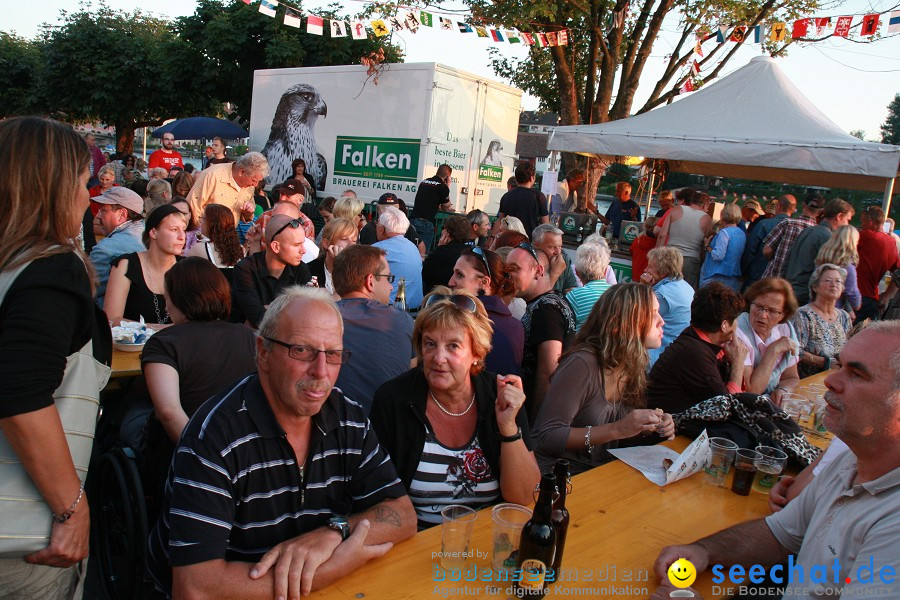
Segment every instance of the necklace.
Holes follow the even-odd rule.
[[[146,257],[146,262],[147,268],[146,270],[149,283],[148,289],[151,293],[158,324],[165,324],[169,322],[170,318],[167,310],[163,310],[164,314],[161,314],[159,303],[158,295],[150,289],[151,286],[155,287],[152,270],[153,269],[148,254]]]
[[[454,417],[459,417],[463,416],[467,414],[474,404],[475,400],[475,394],[473,393],[472,399],[467,407],[463,411],[458,413],[454,413],[446,409],[436,398],[433,393],[429,389],[429,393],[432,399],[440,410],[449,416]]]

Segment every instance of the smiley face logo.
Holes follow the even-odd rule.
[[[677,588],[686,588],[693,584],[696,579],[697,572],[693,564],[684,558],[680,558],[671,564],[667,572],[670,583]]]

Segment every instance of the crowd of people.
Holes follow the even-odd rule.
[[[550,213],[570,207],[584,173],[572,172],[559,196],[548,199],[534,188],[534,166],[521,164],[494,220],[482,210],[447,215],[452,168],[445,164],[420,185],[411,209],[392,192],[379,197],[370,222],[354,190],[318,201],[302,160],[294,164],[292,177],[261,193],[270,166],[260,152],[225,160],[222,139],[214,143],[208,166],[190,176],[167,134],[148,166],[152,179],[117,180],[134,162],[125,157],[120,168],[102,164],[94,148],[61,123],[29,117],[0,122],[0,152],[39,164],[42,175],[26,177],[0,160],[0,200],[15,228],[0,248],[0,272],[15,277],[0,305],[0,372],[10,399],[0,416],[3,432],[55,518],[47,548],[27,557],[32,585],[56,587],[63,598],[82,580],[78,564],[88,554],[88,502],[54,410],[53,392],[67,373],[66,358],[90,341],[96,362],[110,364],[110,325],[141,320],[156,330],[141,356],[148,413],[129,442],[142,449],[161,508],[149,539],[145,595],[186,596],[198,591],[224,598],[289,597],[328,585],[421,529],[440,523],[442,507],[458,503],[478,509],[502,501],[530,504],[541,473],[563,458],[575,474],[611,461],[611,447],[656,444],[677,434],[674,416],[711,397],[745,392],[767,396],[776,406],[808,375],[829,369],[836,428],[864,466],[876,435],[850,412],[858,409],[850,379],[888,377],[878,415],[893,424],[877,433],[898,447],[898,329],[893,321],[846,341],[852,323],[878,318],[900,284],[896,275],[885,294],[878,291],[882,276],[900,267],[896,242],[881,229],[886,217],[878,206],[865,209],[859,231],[849,225],[854,209],[844,201],[811,194],[795,219],[796,199],[784,195],[768,219],[757,202],[727,205],[713,224],[705,192],[689,189],[666,195],[663,207],[644,227],[643,268],[630,282],[616,282],[607,240],[593,233],[569,257]],[[801,518],[793,504],[768,524],[781,550],[802,546]],[[641,215],[625,184],[605,220],[613,231]],[[699,569],[729,550],[727,538],[689,550]],[[900,459],[883,456],[865,480],[897,475]],[[831,474],[809,485],[820,495],[831,494]],[[885,346],[877,356],[866,357],[863,340]],[[658,565],[667,567],[676,550],[665,550]],[[802,500],[804,515],[818,511],[814,501]],[[13,565],[1,560],[0,582]]]

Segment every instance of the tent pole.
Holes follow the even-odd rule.
[[[895,179],[891,177],[886,183],[885,190],[882,207],[886,216],[889,216]]]

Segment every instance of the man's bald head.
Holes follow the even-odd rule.
[[[269,241],[281,230],[287,226],[294,219],[287,215],[279,214],[271,217],[265,229],[264,234],[265,240]]]

